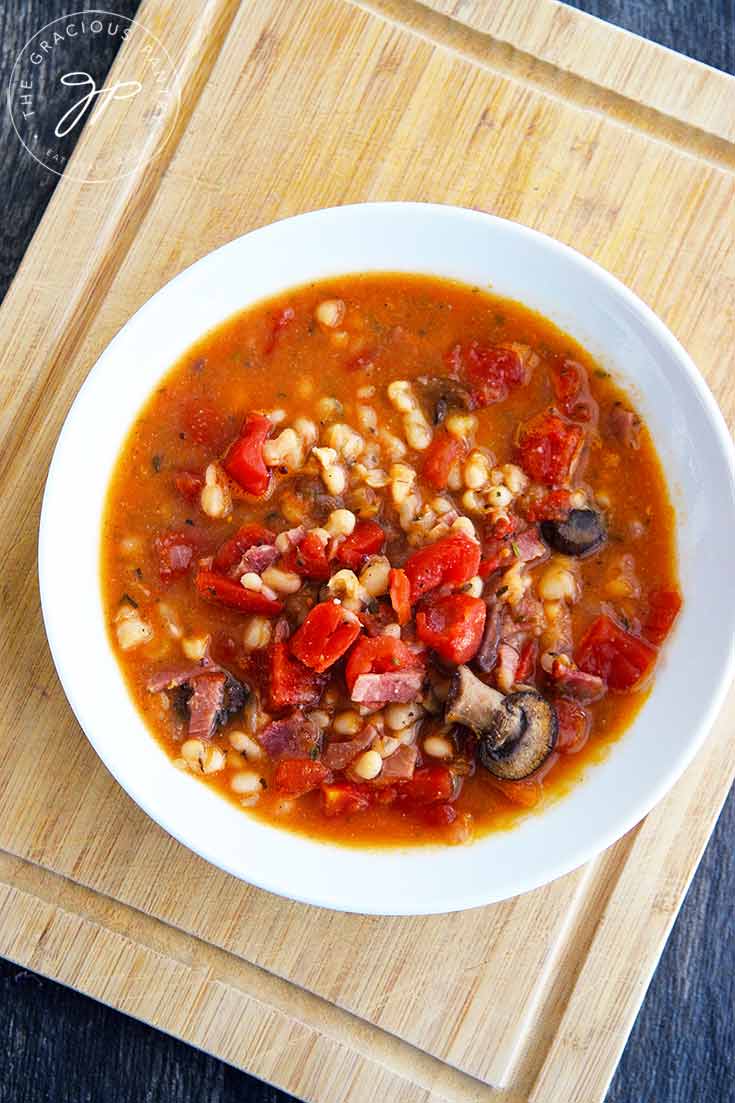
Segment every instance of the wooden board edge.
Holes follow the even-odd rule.
[[[0,850],[0,955],[151,1025],[288,1092],[313,1103],[344,1103],[379,1098],[386,1103],[525,1103],[516,1094],[491,1088],[291,983],[145,914]]]
[[[6,294],[0,310],[0,332],[7,330],[24,311],[26,288],[58,283],[69,288],[69,294],[58,297],[58,308],[44,319],[37,338],[37,357],[45,369],[12,392],[9,388],[0,412],[0,471],[5,473],[39,408],[44,408],[85,335],[124,258],[181,139],[217,59],[239,5],[239,0],[209,0],[200,6],[175,4],[175,0],[144,0],[136,16],[138,22],[157,29],[171,25],[166,41],[174,62],[181,92],[180,104],[170,103],[161,112],[147,138],[148,147],[155,148],[157,135],[171,132],[158,152],[129,175],[104,183],[84,183],[66,176],[61,177]],[[94,251],[90,256],[88,234],[64,235],[58,229],[68,221],[68,210],[82,206],[96,212]],[[83,152],[92,159],[112,137],[106,122],[96,127],[85,126],[70,161],[70,171]],[[123,44],[108,75],[106,86],[125,65],[125,53],[133,47]],[[65,239],[65,251],[49,258],[46,246],[48,239]],[[14,356],[14,332],[8,332],[1,358]],[[125,134],[111,134],[119,143],[127,140]]]
[[[594,935],[533,1085],[524,1085],[531,1103],[545,1103],[562,1092],[565,1103],[587,1103],[603,1099],[672,928],[735,777],[734,734],[735,688],[733,684],[705,745],[669,794],[649,813],[634,836],[629,855],[596,924]],[[618,1009],[618,1032],[612,1033],[606,1024],[611,1003]],[[628,964],[611,973],[608,963],[611,955]],[[669,810],[675,803],[684,807],[684,813],[672,818]],[[722,783],[713,789],[710,777],[722,777]],[[656,877],[646,878],[645,870],[656,870]],[[598,995],[605,993],[605,1007]],[[662,854],[666,869],[662,877]]]
[[[408,0],[481,32],[565,73],[573,74],[606,90],[730,143],[735,142],[735,116],[730,107],[735,91],[735,77],[557,0],[515,0],[511,3],[493,3],[486,0]]]

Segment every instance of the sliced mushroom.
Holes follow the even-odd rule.
[[[442,423],[450,410],[472,410],[472,399],[469,390],[461,383],[448,377],[430,377],[422,376],[415,381],[420,397],[427,406],[433,424],[438,425]]]
[[[530,775],[542,765],[555,746],[558,732],[558,721],[556,711],[552,704],[534,690],[524,690],[506,696],[496,710],[488,727],[482,734],[479,751],[482,764],[492,774],[506,780],[520,780]]]
[[[602,545],[607,537],[606,529],[600,514],[590,509],[573,509],[565,520],[561,521],[546,520],[541,523],[541,534],[548,545],[563,555],[581,557],[590,554]]]
[[[458,667],[452,678],[445,708],[445,723],[450,724],[459,723],[481,734],[487,730],[491,723],[494,714],[504,700],[503,695],[497,690],[481,681],[467,666],[462,665]]]

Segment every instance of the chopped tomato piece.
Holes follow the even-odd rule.
[[[479,543],[460,531],[451,534],[414,552],[409,558],[404,567],[411,589],[411,602],[415,603],[421,596],[442,585],[460,586],[477,574],[480,560],[480,548]]]
[[[578,752],[586,743],[588,739],[591,725],[591,718],[589,713],[577,702],[565,697],[555,699],[554,704],[558,720],[558,732],[556,750],[566,754],[572,754]]]
[[[269,650],[269,689],[270,705],[273,709],[278,710],[292,706],[303,706],[316,704],[320,699],[325,680],[290,654],[287,642],[276,642]]]
[[[420,669],[423,665],[422,659],[399,639],[389,636],[377,636],[372,638],[362,637],[350,654],[345,670],[345,680],[350,695],[358,677],[363,674],[394,673],[398,671]]]
[[[196,589],[202,597],[242,612],[275,616],[283,610],[283,603],[267,597],[261,593],[244,588],[239,582],[210,570],[199,569],[195,581]]]
[[[658,650],[645,640],[626,631],[603,613],[592,622],[579,644],[575,657],[578,667],[584,672],[602,677],[610,690],[625,691],[634,688],[652,670]]]
[[[324,672],[336,662],[354,643],[361,631],[361,624],[346,617],[344,609],[333,601],[327,601],[316,605],[308,614],[305,620],[291,639],[291,652],[304,664],[319,673]]]
[[[329,579],[331,572],[326,547],[314,532],[307,532],[298,545],[292,548],[284,560],[284,568],[292,571],[303,577],[319,581],[325,581]]]
[[[178,577],[182,577],[188,572],[198,546],[198,542],[193,535],[183,530],[174,530],[162,534],[155,539],[155,547],[159,561],[159,572],[161,580],[167,583]]]
[[[370,803],[369,796],[356,785],[347,781],[337,781],[329,784],[323,784],[321,788],[323,813],[330,818],[342,815],[348,815],[361,812],[367,809]]]
[[[516,350],[500,346],[481,346],[476,340],[466,346],[457,346],[449,353],[448,362],[451,370],[462,376],[471,387],[475,406],[482,407],[502,401],[507,397],[510,390],[526,382],[523,361]]]
[[[281,333],[295,318],[295,310],[291,307],[287,307],[274,316],[271,326],[270,332],[266,339],[264,346],[264,354],[269,355],[274,349]]]
[[[430,647],[446,662],[458,664],[469,662],[476,654],[482,640],[486,617],[487,607],[482,599],[465,594],[457,593],[438,598],[417,613],[416,624],[419,638]]]
[[[193,443],[217,449],[226,437],[226,421],[222,414],[214,408],[193,399],[184,409],[183,426],[184,430]]]
[[[643,629],[643,633],[650,642],[658,646],[664,641],[670,631],[682,605],[682,599],[680,594],[677,590],[667,589],[658,589],[650,592],[648,596],[649,610]]]
[[[411,780],[401,783],[401,793],[403,798],[414,804],[423,805],[439,802],[446,802],[453,799],[455,787],[453,774],[446,766],[428,766],[417,770]]]
[[[557,489],[549,492],[539,499],[527,502],[524,509],[524,515],[529,521],[538,522],[546,520],[555,521],[565,521],[571,510],[571,493],[563,489]]]
[[[592,424],[597,423],[599,413],[598,404],[591,395],[587,373],[583,365],[565,357],[557,357],[549,364],[549,373],[555,396],[555,403],[561,413],[572,420]]]
[[[292,798],[298,798],[317,788],[330,777],[330,771],[322,762],[305,759],[285,759],[277,764],[273,779],[273,785],[280,792]]]
[[[520,463],[527,475],[532,479],[547,485],[552,485],[563,482],[569,475],[583,443],[584,431],[577,425],[567,421],[547,410],[538,414],[525,424],[522,431],[519,445]]]
[[[490,779],[494,787],[500,791],[507,800],[516,805],[527,808],[531,808],[538,804],[542,796],[542,786],[540,781],[532,778],[516,781],[511,781],[494,777],[490,774]]]
[[[268,488],[270,475],[263,456],[263,446],[273,427],[271,421],[262,414],[252,413],[246,417],[239,437],[231,446],[222,462],[227,473],[243,490],[257,497],[263,496]]]
[[[410,583],[405,571],[399,568],[391,568],[389,575],[389,591],[391,604],[396,615],[399,625],[405,625],[410,619],[411,613],[410,590]]]
[[[256,523],[249,523],[240,527],[237,532],[220,546],[215,554],[212,565],[214,570],[225,573],[237,565],[246,551],[255,546],[262,545],[272,545],[275,541],[275,536],[271,531]]]
[[[177,491],[184,499],[192,503],[197,502],[204,484],[204,480],[202,476],[196,473],[185,470],[181,470],[176,473],[174,477],[174,484]]]
[[[423,818],[430,826],[449,826],[456,820],[458,813],[452,804],[442,802],[428,805],[423,811]]]
[[[453,465],[467,454],[467,444],[445,431],[435,435],[425,454],[422,470],[424,478],[436,491],[446,490]]]
[[[515,676],[515,683],[527,683],[532,680],[535,675],[537,657],[538,655],[538,640],[535,638],[530,638],[521,648],[519,660]]]
[[[355,571],[359,570],[367,556],[379,553],[385,543],[385,532],[377,522],[370,520],[357,522],[354,531],[341,542],[335,551],[335,559],[346,567]]]

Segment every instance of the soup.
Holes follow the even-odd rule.
[[[630,724],[650,688],[661,647],[679,611],[673,512],[648,428],[609,374],[566,334],[524,306],[454,282],[423,276],[372,273],[306,285],[244,311],[198,341],[157,387],[128,435],[109,489],[102,539],[102,585],[112,644],[138,709],[177,767],[192,773],[253,815],[292,830],[350,845],[458,843],[504,827],[568,789]]]

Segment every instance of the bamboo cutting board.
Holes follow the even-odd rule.
[[[43,635],[35,576],[35,546],[43,479],[61,423],[82,380],[112,335],[153,292],[190,262],[236,235],[285,215],[338,203],[380,199],[423,199],[477,207],[542,229],[600,261],[652,305],[692,353],[732,423],[735,413],[735,381],[722,354],[735,339],[735,127],[734,80],[547,0],[435,0],[426,4],[405,0],[145,0],[138,18],[164,41],[179,70],[183,101],[165,149],[132,177],[103,186],[62,179],[2,310],[2,487],[0,624],[4,657],[0,704],[0,953],[156,1025],[310,1101],[597,1103],[602,1099],[658,957],[735,771],[733,696],[702,754],[665,801],[622,841],[580,871],[514,901],[458,915],[412,919],[343,916],[283,901],[233,880],[183,849],[146,818],[110,778],[75,723],[56,679]],[[85,159],[154,141],[172,122],[164,113],[125,133],[105,118],[81,138]]]

